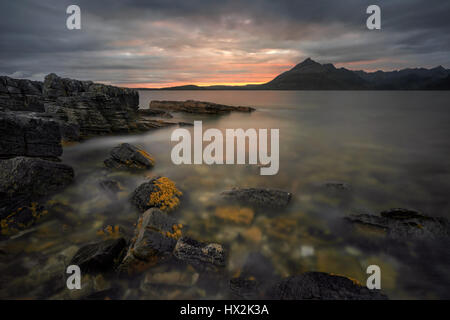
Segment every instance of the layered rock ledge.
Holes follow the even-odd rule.
[[[178,112],[182,112],[200,114],[224,114],[232,112],[251,112],[255,110],[254,108],[243,106],[232,106],[220,104],[209,102],[189,100],[183,101],[161,101],[155,100],[150,102],[149,107],[150,110],[158,110]]]

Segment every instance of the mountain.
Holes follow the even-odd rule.
[[[450,70],[440,66],[431,69],[421,68],[411,68],[388,72],[380,71],[373,72],[355,71],[344,68],[337,68],[332,64],[321,64],[309,58],[308,58],[287,71],[282,73],[267,83],[256,85],[234,86],[225,86],[221,85],[209,86],[201,86],[190,85],[165,88],[160,88],[163,90],[450,90]]]

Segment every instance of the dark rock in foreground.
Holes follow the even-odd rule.
[[[433,217],[427,216],[416,211],[405,209],[400,209],[396,208],[381,212],[379,216],[368,214],[354,214],[347,217],[345,219],[353,224],[362,225],[380,230],[386,233],[387,237],[398,239],[406,239],[410,238],[415,239],[425,239],[448,238],[450,235],[450,225],[447,219],[442,217]]]
[[[105,166],[109,168],[119,169],[123,168],[146,169],[152,168],[154,165],[154,159],[145,150],[137,148],[137,147],[127,143],[122,143],[122,144],[112,149],[110,153],[110,157],[104,161]]]
[[[176,258],[199,268],[209,270],[214,270],[218,267],[224,267],[226,258],[225,257],[225,251],[221,245],[216,243],[212,243],[208,244],[202,243],[190,238],[186,237],[182,237],[177,242],[173,253]]]
[[[83,273],[98,273],[112,271],[117,264],[118,259],[119,260],[124,248],[126,247],[126,241],[122,238],[117,239],[111,239],[91,244],[86,245],[80,248],[70,262],[70,265],[78,265]]]
[[[285,208],[289,203],[291,199],[292,195],[291,193],[279,190],[272,189],[256,188],[233,188],[232,190],[221,192],[221,198],[226,201],[233,202],[238,202],[239,204],[246,205],[257,208]]]
[[[39,157],[55,158],[61,156],[62,152],[60,128],[57,122],[50,120],[39,118],[31,114],[26,114],[15,112],[0,112],[0,158],[6,158],[18,156]]]
[[[183,112],[201,114],[225,114],[231,112],[251,112],[255,110],[254,108],[241,106],[231,106],[213,103],[211,102],[206,102],[190,100],[184,101],[157,101],[155,100],[150,102],[149,108],[152,109],[165,110],[177,112]]]
[[[157,209],[153,208],[148,210],[139,218],[133,239],[130,245],[127,253],[120,268],[122,271],[126,271],[130,274],[141,271],[158,263],[158,261],[171,255],[178,239],[181,235],[182,225],[177,222],[166,214]]]
[[[303,274],[286,278],[277,283],[269,292],[269,298],[280,300],[301,300],[305,299],[324,300],[383,300],[388,298],[383,294],[378,290],[370,290],[366,287],[364,287],[345,277],[319,272],[308,272]]]

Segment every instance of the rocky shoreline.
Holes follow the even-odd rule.
[[[6,241],[36,225],[44,215],[52,214],[55,204],[47,199],[72,183],[76,172],[60,160],[64,142],[81,141],[93,136],[121,133],[139,133],[152,129],[189,123],[168,121],[178,112],[212,115],[222,115],[231,112],[253,112],[254,108],[227,106],[208,102],[192,101],[152,101],[147,109],[139,110],[139,97],[137,91],[70,79],[66,79],[50,74],[41,82],[0,77],[0,200],[1,241]],[[75,298],[98,299],[129,296],[121,288],[98,285],[99,277],[108,279],[129,278],[135,275],[145,275],[138,288],[152,296],[158,289],[177,288],[188,292],[195,283],[206,283],[226,287],[227,297],[241,299],[387,299],[386,295],[378,290],[369,290],[363,285],[347,277],[320,272],[304,272],[288,277],[278,276],[268,258],[257,251],[247,256],[239,274],[227,274],[229,247],[220,243],[188,236],[189,224],[180,223],[177,214],[186,195],[184,190],[179,190],[175,182],[164,176],[150,177],[125,196],[139,214],[132,234],[123,233],[120,226],[110,226],[100,231],[104,241],[84,243],[79,247],[63,250],[64,264],[59,260],[48,281],[61,281],[59,274],[67,264],[79,265],[83,273],[89,276],[92,283],[91,289],[74,296],[61,289],[53,298]],[[218,193],[213,211],[219,220],[247,224],[259,217],[274,216],[278,211],[288,208],[294,196],[291,192],[269,188],[248,188],[238,187]],[[411,210],[393,209],[377,216],[365,214],[351,215],[343,219],[349,226],[360,225],[386,231],[387,237],[402,241],[408,237],[424,238],[449,238],[449,224],[445,218],[432,218]],[[111,149],[108,158],[104,159],[103,168],[109,172],[147,170],[157,165],[152,154],[140,147],[125,142]],[[110,195],[112,206],[123,189],[120,182],[109,176],[98,183]],[[337,192],[350,192],[351,188],[346,183],[328,182],[322,186]],[[283,237],[289,228],[280,228]]]

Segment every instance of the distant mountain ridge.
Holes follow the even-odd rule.
[[[160,90],[450,90],[450,69],[446,69],[440,66],[431,69],[421,68],[411,68],[394,71],[379,71],[373,72],[355,71],[344,68],[337,68],[332,64],[321,64],[309,58],[308,58],[287,71],[282,73],[267,83],[255,85],[233,86],[218,85],[210,86],[201,86],[191,85],[163,88]]]

